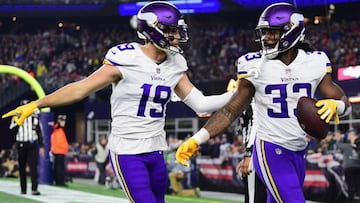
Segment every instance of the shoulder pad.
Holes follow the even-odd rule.
[[[110,48],[105,56],[104,63],[108,63],[114,65],[124,65],[129,64],[130,61],[135,58],[137,46],[133,43],[128,43],[130,44],[120,44]]]

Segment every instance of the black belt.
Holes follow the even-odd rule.
[[[32,144],[33,144],[37,142],[37,140],[33,141],[16,141],[21,144],[27,144],[25,143]]]

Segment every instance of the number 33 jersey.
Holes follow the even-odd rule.
[[[314,97],[316,89],[326,73],[331,73],[331,67],[329,59],[324,52],[317,51],[311,52],[305,52],[299,48],[298,55],[291,64],[286,65],[279,60],[269,60],[264,57],[258,52],[249,53],[240,57],[237,62],[238,74],[239,79],[244,78],[251,82],[255,88],[255,109],[258,125],[256,136],[261,139],[270,142],[281,145],[290,150],[297,151],[304,150],[307,145],[305,134],[298,123],[296,113],[297,101],[302,96]]]
[[[109,149],[121,154],[135,154],[167,149],[164,127],[165,121],[166,106],[173,94],[173,90],[188,68],[185,59],[181,54],[167,55],[167,59],[163,62],[159,64],[155,63],[152,59],[145,55],[141,49],[141,45],[137,43],[130,43],[128,44],[122,44],[112,47],[107,53],[105,57],[104,63],[111,64],[118,68],[123,77],[120,81],[112,85],[112,92],[110,100],[111,106],[112,125],[111,134],[109,141]]]

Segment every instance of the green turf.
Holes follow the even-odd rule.
[[[109,189],[103,186],[91,185],[84,184],[78,183],[69,183],[67,188],[97,194],[112,196],[115,197],[126,198],[125,195],[122,190],[118,189]],[[209,198],[201,197],[183,197],[172,195],[166,195],[166,203],[242,203],[242,201],[237,201],[218,199]]]
[[[68,187],[62,188],[72,190],[76,190],[96,194],[109,196],[122,198],[126,199],[125,195],[121,189],[109,189],[104,186],[92,185],[80,183],[68,183]],[[200,197],[183,197],[172,195],[166,195],[166,203],[244,203],[241,201],[227,200],[210,198]],[[21,196],[12,195],[5,193],[0,192],[0,202],[3,203],[38,203],[38,201],[27,199]],[[7,181],[20,181],[16,178],[6,178]],[[79,203],[74,201],[73,203]]]
[[[9,194],[1,192],[0,193],[0,199],[1,203],[39,203],[41,202],[29,199],[19,196]]]

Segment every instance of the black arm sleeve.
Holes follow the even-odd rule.
[[[38,142],[40,147],[44,147],[43,138],[42,127],[40,121],[38,117],[33,118],[37,120],[36,121],[34,120],[36,124],[35,129],[36,127],[36,131],[38,138]]]

